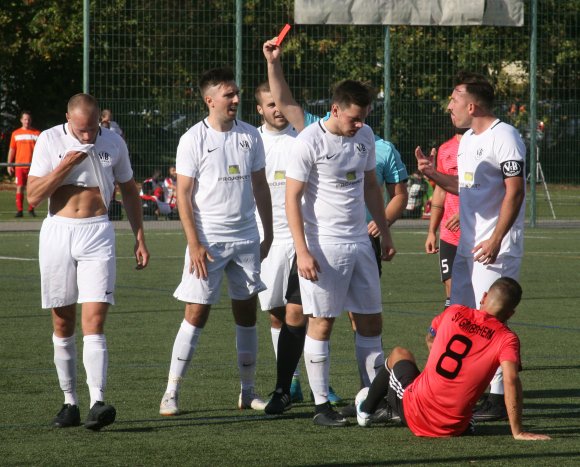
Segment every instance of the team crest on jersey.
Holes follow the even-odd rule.
[[[236,175],[240,174],[240,172],[239,165],[230,165],[228,168],[228,174],[231,175]]]
[[[357,143],[355,146],[357,153],[360,157],[365,157],[368,155],[368,151],[366,147],[363,143]]]
[[[516,161],[512,160],[510,161],[506,161],[501,164],[502,173],[504,178],[519,177],[523,177],[523,165],[522,161]]]
[[[482,148],[478,148],[476,152],[476,160],[481,160],[484,156],[484,149]]]
[[[239,142],[241,149],[247,151],[250,149],[250,145],[248,141],[244,140]]]
[[[353,172],[347,172],[346,175],[346,180],[348,181],[352,181],[356,179],[356,172],[352,171]]]
[[[112,158],[110,154],[106,152],[99,152],[98,154],[99,160],[102,166],[110,166],[112,162]]]
[[[274,174],[274,179],[277,180],[284,180],[285,178],[285,171],[283,170],[276,170]]]

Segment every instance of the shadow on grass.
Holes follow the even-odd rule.
[[[285,422],[292,419],[310,419],[313,415],[309,413],[301,413],[287,414],[278,416],[262,414],[258,415],[230,416],[207,416],[191,417],[183,416],[192,412],[183,412],[181,415],[169,417],[163,417],[148,419],[127,420],[117,421],[114,428],[106,430],[112,432],[150,432],[179,427],[211,425],[227,425],[258,422]],[[150,424],[152,423],[157,426],[151,427],[142,426],[131,428],[115,428],[120,425],[131,424]]]
[[[484,462],[499,462],[520,461],[524,459],[528,459],[535,465],[552,465],[556,459],[561,458],[568,461],[573,457],[580,457],[580,451],[575,452],[557,453],[552,452],[541,454],[532,454],[488,455],[459,456],[453,457],[449,456],[445,457],[439,457],[435,456],[422,458],[414,458],[411,460],[375,461],[369,462],[360,462],[350,463],[346,462],[311,464],[320,467],[327,467],[340,465],[343,466],[378,466],[401,465],[419,465],[437,464],[468,463],[475,462],[479,463]]]

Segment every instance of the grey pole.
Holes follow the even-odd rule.
[[[242,19],[242,0],[236,0],[236,26],[235,33],[236,37],[235,74],[235,79],[238,86],[242,89]],[[241,120],[242,118],[242,112],[243,106],[239,105],[237,113],[237,118]]]
[[[536,227],[536,219],[537,215],[536,210],[536,181],[537,158],[538,152],[536,134],[537,136],[537,82],[536,78],[537,74],[537,0],[531,0],[531,26],[530,49],[530,119],[529,123],[530,141],[529,149],[530,155],[530,227]]]
[[[384,128],[383,135],[384,139],[390,141],[391,137],[391,122],[390,118],[391,112],[390,113],[391,99],[390,93],[391,71],[391,65],[390,67],[391,60],[390,37],[390,28],[387,24],[385,28],[384,45],[384,82],[383,86],[384,92],[383,110],[384,114]]]
[[[90,0],[83,0],[83,93],[89,93],[89,30]]]

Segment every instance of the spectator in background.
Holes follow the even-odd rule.
[[[30,164],[32,160],[33,151],[40,132],[32,127],[32,117],[30,111],[22,111],[20,117],[21,127],[12,133],[7,160],[9,164]],[[24,195],[26,188],[30,166],[20,166],[16,167],[8,166],[7,171],[10,176],[15,175],[16,189],[16,203],[17,211],[15,217],[19,218],[23,217],[23,213]],[[29,203],[28,208],[28,212],[32,217],[36,217],[34,206]]]
[[[111,110],[107,109],[103,109],[101,113],[100,122],[100,126],[107,128],[121,136],[124,140],[125,137],[123,132],[118,123],[112,120],[112,114]]]
[[[407,205],[402,217],[405,218],[409,218],[418,219],[422,217],[424,206],[424,199],[428,189],[428,183],[420,172],[416,169],[409,177],[407,181],[408,198]]]
[[[172,209],[176,208],[177,182],[177,174],[175,166],[170,166],[168,170],[168,175],[165,179],[163,183],[164,197],[164,201],[168,203]]]

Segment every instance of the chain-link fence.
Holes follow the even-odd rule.
[[[242,93],[241,118],[254,124],[259,124],[253,96],[254,87],[266,78],[266,66],[262,51],[263,41],[276,35],[285,23],[293,24],[294,1],[290,0],[130,1],[95,1],[91,2],[91,50],[89,90],[99,98],[102,106],[112,109],[114,118],[124,130],[138,179],[147,178],[156,167],[164,171],[174,162],[177,143],[181,134],[206,114],[197,89],[197,79],[203,70],[225,64],[235,67]],[[461,69],[483,72],[494,82],[497,94],[496,115],[517,127],[529,141],[530,69],[530,43],[531,27],[530,2],[526,1],[525,25],[521,27],[351,26],[294,25],[286,40],[283,61],[286,76],[298,101],[311,113],[323,115],[329,107],[330,86],[339,79],[352,78],[369,81],[380,93],[368,122],[378,134],[385,135],[397,146],[409,168],[414,168],[413,149],[419,144],[425,147],[437,146],[450,137],[452,129],[445,109],[455,73]],[[538,186],[538,218],[551,217],[551,206],[559,218],[580,218],[580,169],[576,161],[580,154],[577,144],[580,121],[579,96],[579,28],[580,0],[538,0],[537,93],[538,138],[539,160],[538,182],[545,180],[551,196],[549,207],[543,184]],[[384,89],[386,70],[391,88]]]

